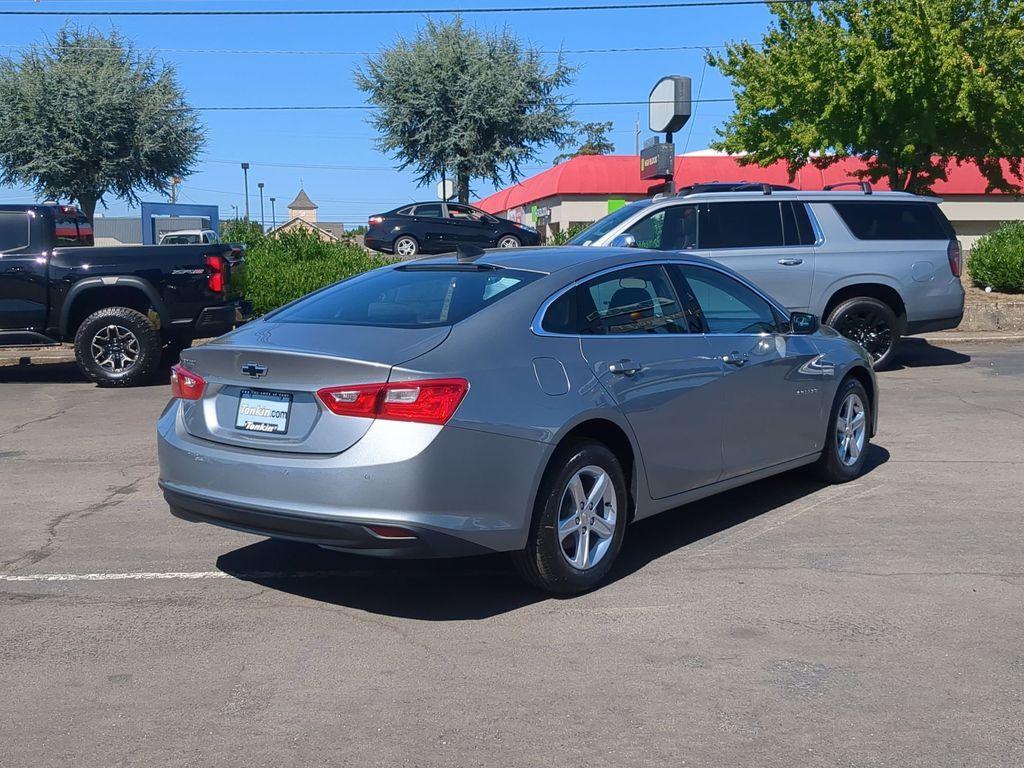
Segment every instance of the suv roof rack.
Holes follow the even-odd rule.
[[[740,181],[731,182],[711,181],[686,186],[679,190],[676,196],[685,196],[693,194],[714,193],[723,193],[749,191],[759,191],[765,195],[771,195],[773,191],[797,191],[793,186],[774,184],[762,182]]]
[[[865,195],[869,195],[873,194],[873,190],[870,184],[866,181],[847,181],[834,184],[825,185],[823,188],[824,191],[830,191],[847,186],[858,186]]]

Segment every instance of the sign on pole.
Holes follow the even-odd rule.
[[[676,132],[684,126],[692,114],[691,92],[692,80],[685,76],[669,76],[661,79],[656,83],[649,96],[649,127],[653,132],[670,134]]]
[[[455,185],[453,180],[449,179],[445,179],[437,184],[436,192],[439,199],[446,201],[453,197],[455,193]]]

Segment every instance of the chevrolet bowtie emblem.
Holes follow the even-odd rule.
[[[241,368],[241,372],[245,375],[255,378],[259,378],[268,374],[268,367],[252,362],[248,362]]]

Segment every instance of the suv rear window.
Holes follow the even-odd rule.
[[[834,208],[858,240],[948,240],[955,237],[954,230],[936,204],[919,202],[833,202]]]
[[[423,265],[380,270],[354,277],[313,295],[273,315],[270,319],[279,322],[407,328],[425,328],[452,325],[495,303],[543,275],[538,273],[506,269],[462,268],[445,265]]]

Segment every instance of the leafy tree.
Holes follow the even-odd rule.
[[[732,44],[721,54],[709,54],[708,61],[732,80],[738,109],[719,131],[714,147],[731,152],[747,152],[740,162],[766,165],[784,159],[792,178],[807,161],[822,169],[852,155],[867,162],[859,177],[875,181],[885,178],[893,189],[922,192],[946,176],[951,163],[975,163],[993,190],[1013,191],[1016,185],[1007,176],[1021,178],[1021,157],[1024,153],[1024,89],[1020,88],[1024,64],[1024,0],[831,0],[769,6],[776,19],[758,47],[747,42]],[[1007,160],[1008,175],[998,158]]]
[[[97,204],[110,194],[138,203],[137,189],[166,190],[171,176],[185,176],[191,171],[204,137],[195,112],[186,104],[172,68],[136,51],[131,43],[116,32],[109,34],[66,26],[45,46],[34,46],[18,60],[0,58],[0,182],[30,186],[39,196],[74,200],[91,220]]]
[[[586,155],[605,155],[614,152],[615,146],[608,136],[613,127],[613,121],[597,122],[573,123],[574,133],[583,137],[579,147],[573,152],[559,155],[552,161],[555,165],[577,156]]]
[[[379,132],[378,148],[397,157],[401,169],[413,167],[422,185],[439,178],[443,172],[454,178],[459,201],[468,203],[471,178],[484,178],[498,184],[519,179],[522,163],[536,158],[536,148],[547,143],[563,145],[569,136],[570,109],[560,98],[560,89],[571,82],[573,71],[560,56],[551,69],[545,64],[539,51],[526,46],[509,31],[487,35],[466,27],[458,17],[449,23],[428,22],[412,42],[400,38],[392,47],[368,59],[355,75],[356,85],[379,110],[371,120]]]

